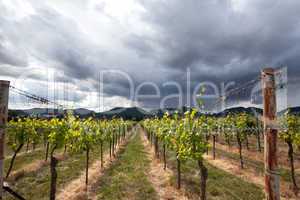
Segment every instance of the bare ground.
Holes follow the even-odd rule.
[[[167,168],[166,170],[163,169],[163,165],[159,160],[154,157],[154,153],[143,131],[142,132],[142,140],[146,150],[148,153],[149,158],[151,161],[150,166],[150,170],[148,173],[149,181],[151,182],[159,197],[159,199],[166,200],[186,200],[188,199],[184,194],[183,192],[178,190],[171,185],[169,180],[173,173],[170,169]]]

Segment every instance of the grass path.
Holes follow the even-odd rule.
[[[109,169],[105,171],[105,174],[98,183],[98,187],[96,189],[98,195],[94,199],[109,200],[157,200],[159,199],[157,194],[151,183],[148,179],[147,174],[150,168],[150,160],[144,148],[140,134],[136,134],[128,144],[124,152],[119,155],[117,160]]]
[[[11,183],[11,187],[14,189],[26,199],[35,200],[40,200],[49,199],[50,174],[49,164],[48,167],[41,167],[36,171],[32,171],[26,174],[21,178],[15,182]],[[71,154],[69,159],[59,161],[57,168],[58,177],[57,182],[57,186],[58,192],[61,190],[73,180],[80,177],[81,173],[85,168],[85,152],[81,153],[77,153],[72,155]],[[99,148],[96,148],[91,151],[90,156],[90,162],[92,163],[100,157]],[[5,199],[9,200],[13,200],[12,196],[6,196]],[[105,151],[107,148],[107,143],[104,147]]]
[[[260,186],[263,190],[264,186],[264,177],[259,175],[254,171],[252,169],[246,168],[242,170],[240,168],[238,164],[238,162],[231,162],[223,158],[218,158],[214,160],[213,160],[212,156],[205,156],[207,162],[212,165],[225,171],[242,179]],[[283,193],[281,199],[286,200],[296,200],[296,198],[292,193],[284,192]],[[281,189],[285,191],[287,190],[287,185],[283,184],[281,184]]]
[[[182,184],[183,188],[180,192],[176,188],[176,154],[172,151],[167,151],[167,157],[168,169],[164,171],[161,162],[153,157],[153,150],[145,137],[141,128],[137,128],[138,132],[128,139],[128,144],[118,149],[117,158],[112,162],[106,162],[110,159],[107,152],[104,153],[105,166],[103,170],[100,167],[100,155],[98,146],[92,150],[90,159],[91,165],[89,169],[89,183],[88,193],[85,193],[85,189],[84,185],[85,181],[85,153],[70,155],[69,159],[61,160],[57,166],[58,176],[57,184],[58,192],[57,200],[61,200],[69,199],[76,200],[94,200],[98,199],[105,200],[152,200],[165,199],[172,200],[199,199],[199,187],[200,183],[197,164],[193,161],[182,162]],[[248,174],[249,177],[242,175],[235,163],[227,162],[227,159],[211,161],[209,157],[205,164],[208,168],[209,174],[207,185],[207,200],[260,200],[264,198],[262,187],[256,186],[263,184],[261,177],[254,181],[255,174]],[[34,200],[43,200],[49,198],[50,173],[49,167],[41,167],[34,171],[27,173],[12,185],[22,195],[27,199]],[[12,197],[6,197],[7,200],[12,200]],[[107,143],[104,149],[107,150]]]
[[[16,155],[19,156],[28,155],[28,154],[43,150],[43,147],[39,147],[34,149],[35,150],[31,149],[27,151],[26,150],[23,146],[22,150]],[[6,153],[5,157],[5,161],[6,159],[9,160],[13,157],[13,153],[12,150],[9,150],[11,149],[6,147],[5,151],[9,151],[9,153],[5,152]]]
[[[42,160],[34,160],[30,163],[25,165],[19,169],[17,170],[12,171],[10,175],[7,179],[6,181],[10,183],[15,183],[13,182],[17,181],[23,177],[30,173],[35,172],[39,170],[44,167],[49,166],[50,162],[48,159],[48,161]],[[60,161],[61,161],[67,158],[67,156],[63,155],[57,155],[57,159]]]
[[[264,199],[264,194],[262,188],[253,183],[246,181],[241,178],[218,167],[216,167],[205,161],[205,164],[208,169],[207,192],[207,199],[210,200],[260,200]],[[182,185],[185,192],[188,197],[193,200],[198,200],[200,195],[200,183],[199,170],[196,162],[188,160],[182,163]],[[176,158],[175,154],[169,153],[171,156],[169,155],[170,158],[168,160],[169,166],[175,173],[176,169]],[[172,180],[172,184],[176,187],[176,176],[174,176]]]
[[[45,155],[43,148],[37,148],[35,151],[31,150],[28,152],[24,151],[19,153],[16,158],[15,161],[13,168],[13,170],[16,170],[21,169],[28,164],[32,163],[35,160],[39,160],[44,158],[44,153]],[[7,171],[11,160],[12,156],[7,156],[6,158],[5,156],[4,167],[5,172]]]
[[[24,151],[24,150],[19,153],[16,158],[10,175],[5,181],[9,183],[10,184],[12,184],[19,179],[25,176],[26,174],[37,171],[44,167],[49,166],[50,163],[49,160],[45,161],[45,148],[41,147],[39,147],[34,150]],[[63,153],[63,149],[58,149],[56,153],[56,156],[60,162],[61,160],[67,159],[68,155]],[[12,156],[7,156],[9,157],[5,157],[4,166],[4,172],[5,176],[7,172],[12,158]]]
[[[262,188],[255,184],[251,182],[246,181],[240,177],[239,177],[234,174],[205,162],[206,167],[208,168],[207,193],[207,199],[210,200],[260,200],[264,199],[264,194]],[[200,183],[199,170],[196,162],[192,160],[181,161],[182,183],[182,191],[185,197],[191,200],[198,200],[200,197]],[[177,180],[176,171],[177,173],[176,155],[174,151],[167,149],[167,166],[171,171],[170,183],[173,188],[176,188],[177,184]],[[160,143],[160,150],[162,149]]]
[[[246,167],[250,167],[254,170],[261,175],[264,175],[264,160],[263,153],[248,151],[247,149],[243,149],[243,156]],[[218,143],[217,142],[216,151],[217,157],[224,157],[230,160],[237,161],[239,160],[239,156],[238,149],[235,147],[227,148],[229,147]],[[284,165],[282,160],[282,155],[280,160],[279,158],[279,161],[281,160],[281,163],[279,162],[279,169],[281,177],[281,180],[290,184],[292,184],[291,174],[290,173],[290,169],[288,166]],[[299,164],[300,163],[295,160],[295,166],[296,178],[300,185],[300,180],[296,177],[300,177],[299,169],[300,170]],[[286,154],[285,157],[286,162],[288,162],[288,158]],[[257,153],[258,155],[255,154]]]
[[[101,161],[100,159],[96,160],[90,165],[89,169],[89,173],[88,177],[89,181],[88,188],[86,188],[85,181],[86,176],[85,169],[81,172],[81,175],[77,178],[73,180],[63,188],[59,194],[57,195],[57,199],[60,200],[67,200],[71,199],[74,200],[79,199],[77,200],[84,199],[93,199],[95,195],[94,188],[97,182],[104,174],[104,170],[109,168],[112,164],[112,163],[116,161],[116,157],[110,160],[109,154],[107,151],[103,156],[103,162],[104,160],[103,168],[101,168]],[[123,151],[127,144],[129,139],[130,139],[130,135],[129,137],[122,141],[122,143],[118,145],[115,152],[116,156]]]
[[[147,151],[147,155],[148,157],[151,161],[150,165],[150,169],[148,172],[149,179],[151,182],[157,193],[159,197],[159,199],[170,200],[176,200],[178,199],[183,200],[187,200],[188,198],[182,192],[178,190],[170,184],[171,177],[173,176],[173,172],[169,169],[164,170],[162,162],[156,159],[154,155],[154,151],[151,147],[149,142],[148,142],[144,132],[142,132],[142,140],[144,147]]]
[[[206,156],[208,162],[216,167],[220,168],[226,171],[242,178],[245,180],[252,182],[258,185],[263,188],[264,186],[264,166],[263,162],[258,161],[250,159],[246,156],[244,156],[245,169],[241,170],[239,166],[240,166],[239,161],[239,157],[236,153],[227,152],[226,150],[216,149],[217,156],[215,160],[212,159],[212,156]],[[296,198],[291,188],[291,183],[288,182],[290,178],[289,172],[282,168],[280,168],[281,178],[281,182],[280,186],[283,199],[296,199]]]

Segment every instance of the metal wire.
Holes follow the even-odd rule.
[[[52,105],[56,106],[60,108],[64,108],[64,106],[48,99],[37,95],[35,94],[30,93],[26,91],[19,89],[14,86],[10,85],[10,89],[12,89],[11,91],[15,92],[15,93],[24,97],[28,99],[30,99],[37,102],[42,103],[40,104]]]
[[[221,102],[225,102],[227,98],[231,96],[231,95],[235,95],[240,93],[240,92],[244,91],[255,84],[262,79],[260,78],[262,77],[258,77],[256,78],[251,80],[237,87],[230,90],[223,95],[219,97],[215,103],[216,104],[213,104],[212,108],[215,109],[217,105],[221,103]]]
[[[225,102],[230,96],[234,95],[239,94],[242,92],[244,92],[252,86],[258,82],[261,81],[261,76],[258,76],[258,77],[247,82],[239,86],[228,91],[223,95],[218,98],[213,106],[212,105],[213,111],[221,102]],[[286,89],[288,85],[288,83],[292,83],[290,82],[284,82],[282,79],[282,73],[284,73],[283,68],[279,68],[278,70],[277,68],[274,75],[279,77],[279,84],[278,82],[275,86],[275,89],[278,90]],[[255,93],[259,93],[262,92],[262,88],[256,90]],[[293,82],[295,82],[294,80]]]

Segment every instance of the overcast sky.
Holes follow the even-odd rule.
[[[236,84],[232,88],[258,77],[262,68],[266,66],[278,67],[288,66],[289,93],[288,106],[300,105],[299,84],[297,84],[300,71],[300,0],[206,0],[71,0],[0,0],[0,78],[11,81],[12,85],[36,94],[53,98],[53,91],[56,91],[55,100],[62,104],[74,107],[82,107],[97,110],[105,110],[118,106],[130,106],[135,105],[147,108],[154,108],[159,106],[162,99],[168,95],[178,93],[181,89],[183,94],[193,91],[198,82],[210,81],[220,86],[221,81],[227,83],[233,80]],[[22,108],[30,106],[11,92],[10,108]],[[129,88],[132,84],[134,91],[149,97],[131,99]],[[166,101],[165,106],[177,106],[179,101],[175,98]],[[161,97],[149,96],[157,93],[152,86],[157,84]],[[99,83],[100,72],[104,73],[103,85]],[[184,95],[183,104],[188,104],[188,96]],[[99,104],[99,94],[103,100]],[[106,70],[115,70],[109,74]],[[103,90],[99,91],[101,85]],[[250,103],[239,101],[245,104]]]

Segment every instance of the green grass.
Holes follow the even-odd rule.
[[[8,141],[6,137],[5,153],[5,157],[10,157],[12,156],[14,152],[8,144]],[[27,151],[27,144],[24,144],[22,148],[19,153],[26,153]],[[41,144],[37,144],[35,147],[36,150],[44,147],[44,145],[40,143]],[[33,149],[33,147],[31,143],[28,147],[28,151],[32,151]]]
[[[104,174],[99,181],[97,187],[97,199],[112,200],[121,199],[152,200],[159,199],[146,174],[150,166],[150,161],[147,156],[143,145],[140,136],[136,134],[119,155],[118,158],[109,169],[105,170]],[[207,194],[208,200],[237,200],[244,199],[259,200],[264,198],[263,191],[257,186],[247,182],[222,170],[205,163],[208,168],[209,174],[207,189]],[[42,168],[35,172],[26,174],[11,186],[19,193],[27,199],[34,200],[49,199],[50,173],[49,166]],[[71,155],[68,159],[59,162],[57,169],[58,173],[58,181],[57,185],[58,191],[64,187],[73,180],[79,177],[85,168],[85,153]],[[192,199],[198,199],[200,193],[199,188],[200,182],[198,172],[198,167],[194,161],[182,162],[182,184],[187,190],[187,195]],[[43,158],[43,150],[41,154],[32,152],[33,156],[27,156],[32,153],[27,154],[24,158],[22,157],[17,166],[20,167],[25,163],[29,163],[31,160]],[[176,173],[176,162],[174,152],[168,151],[168,166]],[[99,146],[90,153],[90,164],[100,158]],[[169,182],[176,188],[176,176],[174,175]],[[14,198],[7,196],[3,199],[11,200]],[[108,149],[107,143],[103,149]]]
[[[17,154],[13,168],[13,170],[17,170],[22,168],[24,166],[31,163],[35,160],[43,160],[45,156],[45,151],[43,148],[39,148],[34,151],[31,151],[27,153],[23,153],[19,155]],[[10,165],[11,157],[7,157],[4,162],[4,167],[5,173]]]
[[[36,161],[45,159],[45,148],[41,147],[36,149],[35,151],[31,151],[27,153],[26,152],[18,154],[16,158],[12,169],[12,173],[10,175],[15,171],[22,170],[22,168]],[[4,169],[5,175],[6,175],[9,165],[10,165],[11,157],[6,157],[4,163]],[[56,154],[62,154],[64,150],[63,148],[57,150]],[[49,157],[48,160],[49,162]]]
[[[243,154],[243,158],[245,166],[253,168],[258,173],[261,175],[265,174],[264,173],[264,163],[261,161],[254,160],[244,155]],[[220,155],[232,160],[239,162],[239,156],[237,153],[233,153],[229,152],[219,149],[216,148],[216,152],[217,154],[216,156]],[[288,169],[280,167],[279,170],[282,180],[286,181],[287,182],[292,182],[291,177],[290,171]],[[299,174],[296,174],[296,176],[300,176]],[[248,150],[243,150],[246,151]]]
[[[259,200],[264,199],[264,194],[262,189],[254,184],[245,181],[240,178],[230,174],[207,163],[204,163],[208,169],[209,175],[207,182],[207,200],[250,200]],[[195,161],[188,160],[188,161],[182,163],[182,184],[186,190],[186,195],[191,199],[199,199],[200,191],[200,180],[198,167]],[[174,173],[174,175],[170,181],[175,188],[177,183],[176,170],[176,157],[174,152],[168,151],[167,160],[169,166]]]
[[[121,153],[118,159],[111,168],[109,168],[99,182],[99,185],[97,194],[97,198],[103,200],[117,200],[121,199],[142,200],[153,200],[158,199],[157,195],[154,189],[149,181],[148,181],[146,173],[149,169],[150,160],[147,158],[145,150],[139,135],[135,135],[133,139],[132,139],[123,153]]]
[[[14,189],[26,199],[34,200],[38,200],[49,199],[50,173],[50,169],[49,165],[46,167],[44,167],[35,172],[30,173],[26,174],[16,182],[10,186]],[[57,182],[57,191],[62,188],[71,181],[79,177],[85,168],[85,161],[86,155],[84,151],[83,153],[79,153],[71,155],[70,154],[70,158],[64,160],[59,162],[57,168],[58,177]],[[90,156],[90,166],[95,160],[100,159],[100,153],[99,146],[91,151]],[[14,200],[11,196],[4,198],[10,200]],[[108,144],[104,145],[104,150],[108,149]]]

